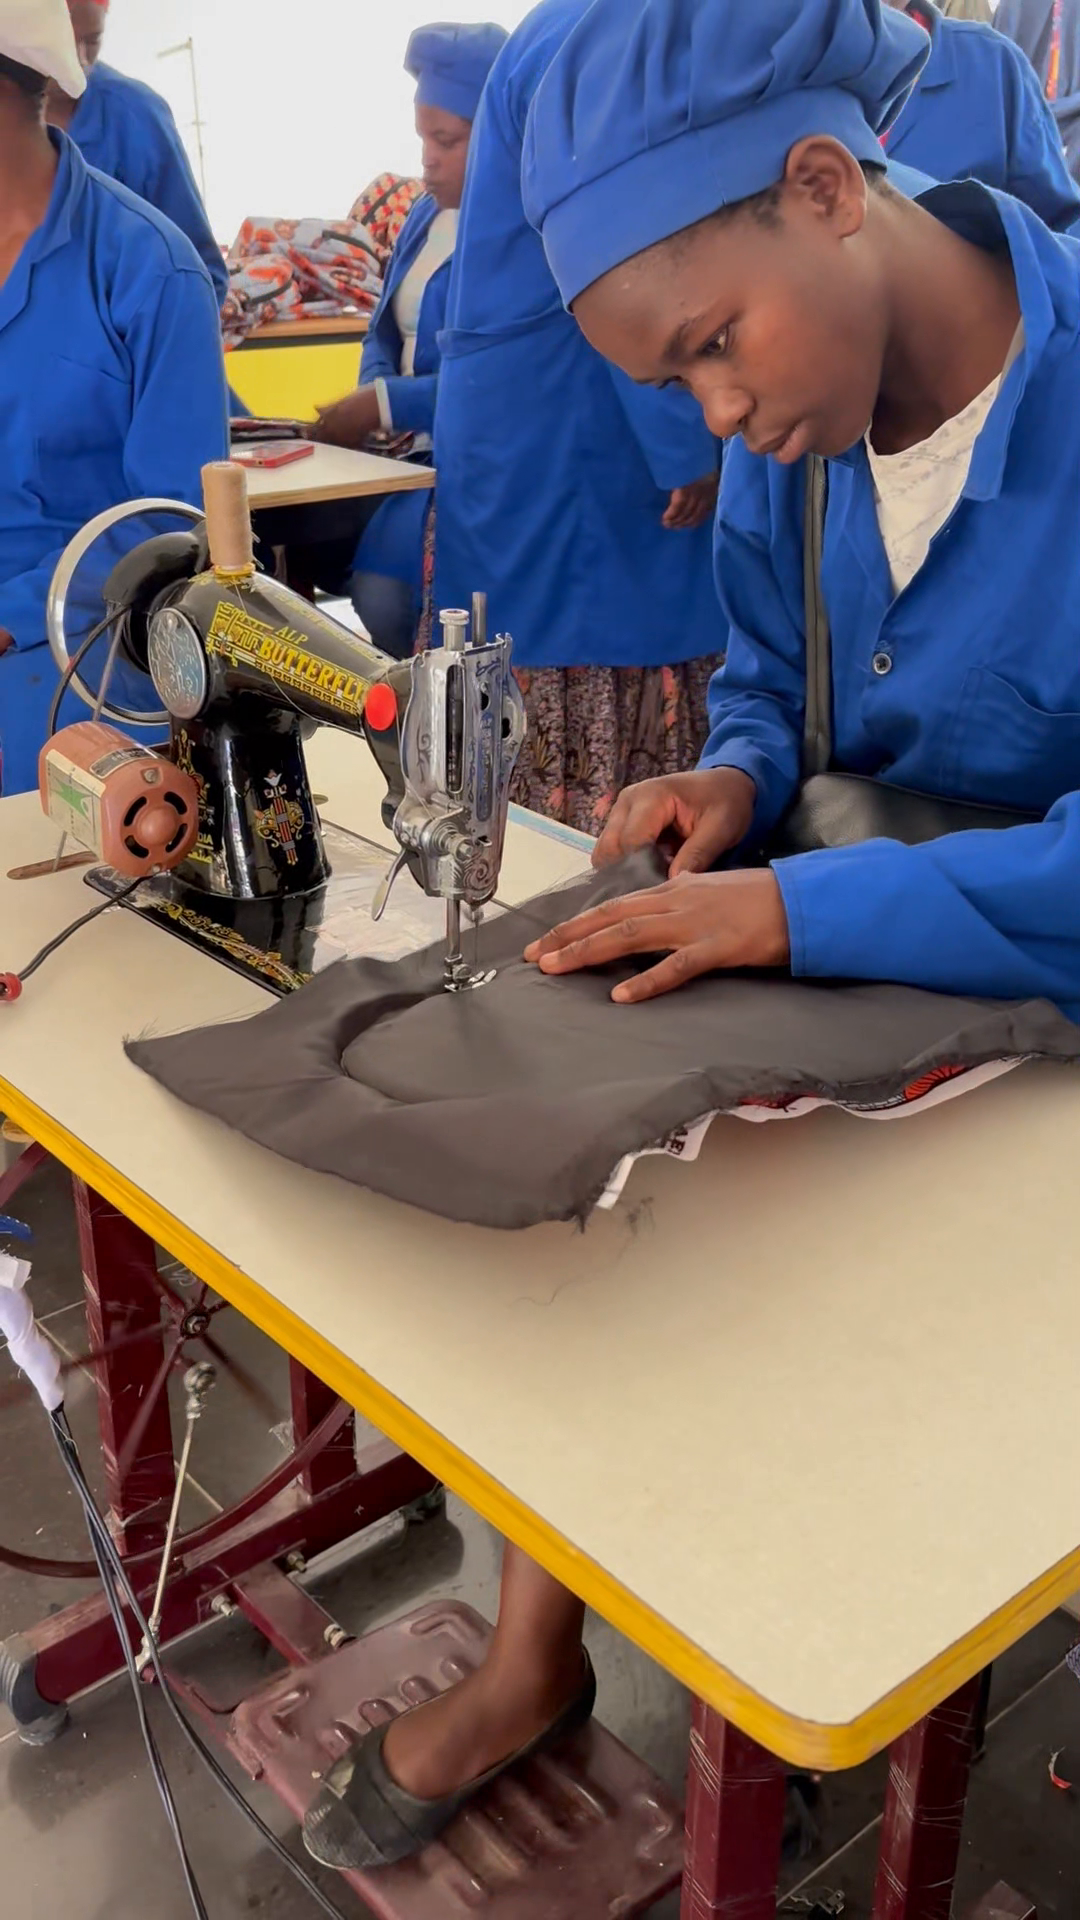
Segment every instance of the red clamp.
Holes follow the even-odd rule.
[[[14,1002],[21,996],[23,989],[23,983],[17,974],[10,973],[0,973],[0,1002]]]

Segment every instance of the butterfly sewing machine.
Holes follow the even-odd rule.
[[[61,676],[95,709],[95,718],[61,730],[47,742],[40,759],[41,801],[61,830],[104,861],[92,883],[281,990],[298,984],[314,970],[332,870],[305,765],[304,738],[316,723],[363,736],[387,782],[382,818],[397,842],[398,855],[368,904],[377,920],[403,867],[428,898],[446,904],[446,987],[453,992],[481,984],[462,951],[462,914],[476,916],[494,896],[500,870],[512,773],[526,728],[522,699],[511,671],[511,639],[486,636],[486,598],[441,615],[443,644],[398,662],[255,566],[245,471],[228,461],[203,470],[205,515],[174,502],[140,501],[108,510],[72,540],[54,576],[47,609],[50,645]],[[165,512],[193,521],[190,530],[155,534],[121,555],[101,588],[90,635],[71,640],[72,606],[85,616],[88,595],[72,591],[87,559],[126,519]],[[160,713],[118,704],[108,676],[118,666],[124,686],[152,684]],[[96,696],[79,675],[84,650],[109,634],[107,666]],[[116,727],[157,720],[170,728],[166,752],[139,746]]]

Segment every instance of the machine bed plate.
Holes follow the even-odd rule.
[[[168,875],[149,880],[121,904],[250,979],[284,996],[339,960],[362,955],[392,961],[441,939],[445,933],[445,911],[440,901],[428,899],[405,873],[399,878],[380,922],[371,920],[371,904],[394,855],[385,848],[324,822],[323,839],[332,870],[328,886],[300,900],[256,902],[228,902],[181,887]],[[125,883],[111,868],[97,866],[87,872],[86,883],[100,893],[116,895]]]

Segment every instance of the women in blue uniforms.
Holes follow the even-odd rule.
[[[422,143],[425,193],[412,208],[387,267],[382,297],[370,324],[356,392],[322,413],[315,438],[361,449],[376,430],[416,435],[410,458],[429,458],[440,360],[439,336],[443,326],[472,126],[488,73],[508,35],[500,26],[440,24],[416,29],[408,44],[404,67],[416,80],[416,128]],[[353,601],[361,618],[379,645],[401,658],[411,651],[421,610],[425,524],[430,497],[421,491],[390,496],[377,509],[365,529],[354,562]]]
[[[69,10],[86,79],[85,89],[76,100],[55,85],[49,89],[48,122],[67,131],[88,164],[113,177],[165,215],[189,238],[208,270],[220,305],[229,287],[222,249],[217,245],[176,124],[166,101],[149,87],[100,62],[108,0],[69,0]]]
[[[585,9],[585,0],[544,0],[513,35],[496,62],[477,116],[452,274],[435,427],[437,480],[435,599],[438,606],[467,605],[474,589],[488,591],[492,628],[511,632],[531,725],[514,787],[517,800],[588,831],[598,831],[625,780],[694,763],[704,733],[706,687],[721,641],[707,524],[715,495],[717,450],[697,410],[682,395],[642,392],[590,349],[566,313],[521,199],[521,150],[529,104],[549,59]]]
[[[1080,232],[1080,192],[1068,173],[1060,132],[1031,65],[1020,49],[993,29],[973,21],[945,19],[932,0],[886,0],[888,4],[905,11],[931,34],[931,55],[912,96],[885,141],[888,157],[940,181],[971,177],[1020,198],[1057,231]]]
[[[23,0],[0,21],[0,454],[0,746],[4,794],[32,788],[56,676],[45,637],[45,598],[55,563],[72,535],[97,512],[128,499],[150,495],[200,502],[200,467],[227,451],[225,387],[217,306],[207,273],[188,242],[170,223],[118,185],[90,171],[68,136],[44,126],[45,73],[75,93],[81,78],[63,0]],[[29,19],[35,23],[36,40],[16,25]],[[26,67],[30,53],[46,66]]]
[[[646,783],[621,797],[597,853],[601,861],[669,834],[682,842],[672,881],[557,930],[530,952],[549,974],[638,954],[667,956],[615,992],[634,1002],[712,968],[790,966],[799,976],[896,980],[945,992],[1049,998],[1080,1019],[1080,255],[1016,200],[973,183],[936,188],[917,204],[886,186],[880,145],[928,53],[920,28],[870,0],[596,0],[554,59],[532,106],[524,162],[525,198],[564,297],[593,342],[639,380],[680,383],[696,395],[714,432],[730,440],[717,517],[717,570],[730,643],[710,696],[711,734],[699,772]],[[582,1612],[570,1594],[511,1552],[494,1658],[460,1687],[396,1721],[380,1744],[332,1770],[315,1805],[312,1850],[364,1865],[424,1843],[476,1774],[536,1732],[555,1702],[572,1700]],[[1045,824],[949,836],[914,848],[883,840],[740,871],[708,872],[714,861],[770,832],[796,792],[806,697],[803,562],[805,455],[824,455],[830,472],[823,579],[833,643],[833,729],[838,767],[921,790],[1047,814]]]

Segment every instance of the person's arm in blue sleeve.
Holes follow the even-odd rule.
[[[394,431],[433,435],[438,385],[438,372],[401,376],[396,366],[369,373],[366,351],[361,368],[361,383],[376,379],[380,381],[381,410],[385,408],[384,426]],[[427,337],[442,331],[445,322],[450,282],[450,264],[449,260],[435,273],[425,292],[422,314],[422,324]]]
[[[395,325],[390,324],[389,264],[380,299],[371,316],[361,358],[358,385],[371,385],[378,379],[398,378],[400,366],[400,338]],[[396,351],[392,343],[396,335],[397,341]]]
[[[749,775],[757,790],[752,836],[758,839],[774,827],[794,799],[800,775],[805,706],[805,650],[803,606],[786,597],[770,547],[769,463],[751,455],[736,442],[725,457],[715,536],[715,559],[718,594],[729,626],[725,666],[714,675],[709,691],[710,733],[700,762],[701,768],[734,767]],[[802,584],[801,514],[781,516],[793,548],[784,577]]]
[[[193,266],[190,270],[176,267],[140,289],[139,303],[124,330],[135,374],[134,409],[124,449],[124,469],[130,498],[159,496],[202,505],[201,468],[208,461],[228,457],[227,399],[219,315],[207,277]],[[64,547],[57,547],[30,569],[0,585],[0,630],[9,632],[20,651],[45,644],[44,610],[48,588]]]
[[[134,411],[124,451],[124,470],[132,498],[157,495],[202,505],[201,468],[208,462],[229,457],[227,388],[219,318],[212,289],[203,273],[176,267],[144,294],[125,331],[135,370]]]
[[[1075,1018],[1080,1017],[1080,793],[1059,800],[1043,824],[1009,829],[958,833],[916,848],[885,841],[779,861],[775,867],[789,923],[792,970],[798,976],[887,980],[943,992],[978,994],[1013,999],[1043,996]]]
[[[191,241],[209,273],[220,309],[229,288],[229,278],[224,256],[214,237],[206,211],[178,130],[166,103],[161,101],[159,118],[154,123],[151,149],[147,155],[148,172],[143,196],[171,220]]]
[[[1080,190],[1069,174],[1058,124],[1044,96],[1030,61],[1018,47],[1002,37],[1002,52],[1008,55],[1005,83],[1005,98],[1008,121],[1008,191],[1033,209],[1052,230],[1080,235]]]
[[[620,368],[609,367],[615,390],[633,432],[640,445],[657,487],[669,492],[702,479],[718,470],[720,462],[718,443],[708,429],[699,403],[688,392],[637,385]]]
[[[16,648],[21,651],[43,645],[46,640],[44,608],[50,583],[63,549],[58,548],[34,567],[0,585],[0,634],[10,634]]]

